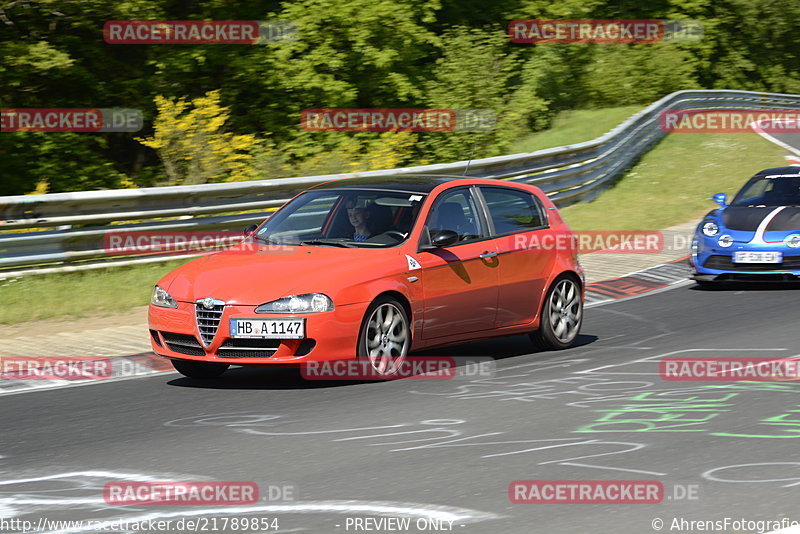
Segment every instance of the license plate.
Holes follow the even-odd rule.
[[[735,251],[733,259],[733,263],[769,263],[774,264],[782,262],[782,253],[777,251]]]
[[[277,339],[300,339],[305,338],[305,319],[301,318],[297,319],[231,319],[230,324],[230,329],[231,337],[236,338]]]

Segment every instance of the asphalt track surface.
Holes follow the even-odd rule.
[[[673,528],[673,520],[800,520],[800,406],[800,384],[679,382],[659,380],[656,362],[665,355],[789,357],[800,353],[797,331],[799,289],[783,286],[704,291],[687,284],[670,290],[587,309],[580,346],[562,352],[536,353],[523,335],[435,351],[438,355],[496,357],[494,378],[460,377],[449,381],[409,380],[381,383],[307,382],[284,370],[234,369],[217,381],[189,380],[172,373],[112,383],[11,395],[0,399],[0,517],[34,520],[178,518],[277,517],[280,532],[445,532],[453,519],[452,531],[464,533],[650,533],[656,517],[664,522],[661,532],[700,532]],[[101,488],[108,480],[164,480],[255,481],[263,488],[286,485],[294,487],[293,500],[269,501],[244,509],[219,506],[105,506]],[[661,504],[511,504],[507,488],[514,480],[600,480],[661,480],[668,495]],[[353,518],[411,518],[410,529],[354,529]],[[419,518],[444,519],[444,528],[426,531]],[[686,490],[696,493],[693,499],[681,499]],[[89,532],[79,527],[60,531]]]
[[[800,133],[792,132],[771,132],[768,134],[789,146],[800,152]]]

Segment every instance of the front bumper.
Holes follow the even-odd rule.
[[[216,333],[208,345],[204,344],[198,330],[194,303],[179,302],[178,308],[174,309],[150,305],[148,314],[151,343],[154,353],[167,358],[239,365],[291,365],[314,361],[323,361],[355,358],[357,342],[362,319],[369,304],[365,303],[338,306],[331,312],[304,314],[256,314],[253,306],[226,305],[223,309]],[[293,318],[302,317],[306,319],[306,339],[256,340],[235,339],[230,336],[230,318]]]
[[[738,281],[767,281],[771,280],[782,281],[800,279],[800,257],[797,253],[797,249],[792,249],[793,255],[789,255],[785,250],[780,250],[783,254],[783,262],[774,264],[738,264],[733,262],[733,251],[725,253],[718,251],[693,255],[690,261],[696,272],[691,278],[700,281],[721,281],[725,280]]]

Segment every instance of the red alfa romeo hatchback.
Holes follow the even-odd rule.
[[[191,261],[166,275],[154,289],[148,318],[154,352],[171,359],[176,370],[189,377],[208,378],[221,375],[230,365],[292,365],[339,359],[363,359],[378,375],[391,375],[410,351],[527,332],[545,350],[571,347],[579,333],[583,310],[583,278],[571,232],[553,203],[535,186],[485,179],[430,177],[411,177],[386,183],[353,179],[326,183],[299,194],[258,227],[248,228],[244,242],[227,250]]]

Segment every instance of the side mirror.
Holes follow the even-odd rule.
[[[258,227],[255,223],[245,228],[243,233],[245,237],[249,237],[251,235],[256,231]]]
[[[449,230],[438,230],[431,233],[431,246],[434,248],[441,248],[449,246],[459,241],[459,235],[455,231]]]
[[[720,207],[724,207],[723,208],[727,206],[727,195],[724,193],[718,193],[714,195],[713,194],[712,200],[717,203]]]

